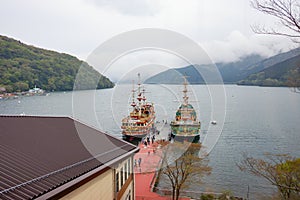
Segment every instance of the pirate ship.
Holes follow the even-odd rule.
[[[152,131],[154,130],[155,114],[154,107],[153,103],[147,102],[147,100],[145,96],[145,89],[143,88],[142,87],[140,79],[140,74],[138,74],[138,80],[137,89],[134,88],[134,84],[133,82],[132,95],[132,100],[130,105],[132,109],[128,116],[122,119],[122,124],[121,126],[123,138],[130,141],[135,140],[140,140]]]
[[[169,139],[180,141],[187,141],[195,143],[198,143],[200,139],[200,134],[201,122],[197,119],[197,115],[195,110],[191,104],[188,101],[189,98],[187,94],[187,92],[188,94],[186,77],[184,77],[184,82],[183,84],[184,88],[182,92],[183,92],[183,101],[179,107],[176,113],[175,120],[172,121],[170,125],[171,127],[171,138]]]

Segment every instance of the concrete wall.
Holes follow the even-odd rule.
[[[71,200],[69,199],[76,200],[81,200],[85,199],[94,200],[101,199],[110,200],[114,198],[114,192],[113,173],[114,169],[110,169],[105,172],[97,177],[88,182],[75,190],[63,197],[62,200]]]
[[[60,200],[80,200],[85,199],[94,200],[101,199],[110,200],[114,199],[119,200],[129,200],[127,199],[133,200],[135,199],[134,194],[134,179],[133,168],[132,164],[133,159],[134,158],[130,157],[124,160],[116,165],[114,170],[113,168],[106,171],[100,175],[71,192],[62,198]],[[119,191],[115,194],[116,186],[116,181],[115,176],[118,172],[119,176]],[[121,176],[124,179],[121,182]]]
[[[113,168],[106,171],[100,175],[71,192],[62,198],[60,200],[83,200],[81,199],[96,200],[100,199],[111,200],[115,199],[118,200],[135,200],[134,193],[134,186],[133,163],[133,159],[134,158],[130,157],[124,160],[116,165],[114,170]],[[119,190],[116,194],[116,176],[117,172],[119,175]],[[120,181],[122,177],[123,181]]]

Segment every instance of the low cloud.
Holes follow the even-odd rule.
[[[226,39],[222,41],[215,41],[217,40],[205,42],[201,44],[206,51],[210,57],[214,62],[231,62],[236,61],[248,55],[257,54],[262,56],[266,58],[275,55],[279,53],[288,51],[294,48],[296,48],[296,44],[295,44],[290,40],[286,38],[277,36],[272,36],[258,35],[254,34],[248,37],[244,35],[239,31],[236,30],[230,33]]]
[[[273,19],[267,18],[250,7],[248,1],[234,0],[221,1],[217,0],[191,0],[187,1],[177,0],[134,0],[129,2],[121,0],[47,0],[41,1],[31,0],[25,1],[11,0],[1,2],[0,13],[0,18],[6,20],[0,20],[1,34],[9,36],[35,46],[75,55],[81,59],[85,59],[100,45],[114,36],[132,30],[143,28],[158,28],[171,30],[187,36],[202,46],[214,62],[228,62],[235,61],[246,55],[253,54],[259,54],[266,57],[289,50],[295,47],[289,40],[279,37],[256,35],[251,31],[250,26],[258,22],[267,25],[274,22]],[[153,64],[164,65],[168,67],[181,67],[189,64],[175,58],[160,53],[151,55],[132,55],[123,61],[115,71],[110,74],[115,80],[122,75],[121,71],[130,71],[132,66]]]

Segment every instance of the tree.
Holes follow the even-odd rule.
[[[207,157],[199,157],[198,154],[201,145],[197,144],[184,143],[174,142],[174,143],[166,145],[163,151],[162,166],[161,173],[167,176],[169,180],[172,187],[172,199],[178,200],[182,188],[186,187],[188,185],[195,183],[200,183],[202,176],[210,174],[211,169],[208,165],[208,161]]]
[[[252,30],[256,33],[261,34],[265,34],[278,35],[287,37],[291,39],[295,42],[300,43],[300,4],[299,0],[251,0],[251,4],[253,8],[263,13],[274,17],[278,20],[277,23],[286,29],[282,30],[277,30],[273,27],[257,26],[252,26]],[[290,73],[291,74],[288,79],[287,84],[290,87],[294,89],[294,92],[300,92],[300,64],[295,70],[291,70]]]
[[[292,88],[294,92],[300,93],[300,69],[300,65],[295,69],[294,69],[289,72],[288,77],[287,85]]]
[[[276,18],[278,23],[286,29],[281,31],[274,29],[276,28],[261,26],[253,26],[252,28],[255,33],[264,34],[278,35],[285,36],[292,39],[296,41],[300,39],[300,4],[298,0],[251,0],[251,6],[255,9],[265,14],[270,15]]]
[[[290,156],[285,154],[283,155],[270,154],[266,154],[266,159],[258,159],[251,157],[249,157],[244,153],[242,162],[237,165],[242,171],[246,171],[252,174],[263,178],[269,182],[273,185],[277,187],[281,199],[285,200],[292,199],[300,199],[300,158],[293,158]]]
[[[14,91],[13,87],[10,85],[4,85],[3,87],[5,88],[5,92],[10,93]]]
[[[14,83],[13,88],[14,86],[14,91],[22,92],[23,91],[27,91],[29,88],[28,84],[24,82],[19,81],[19,82]]]

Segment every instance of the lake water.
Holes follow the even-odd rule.
[[[262,179],[240,172],[236,165],[241,159],[244,152],[255,157],[262,157],[265,152],[280,153],[288,153],[294,156],[300,156],[300,95],[292,92],[287,88],[247,87],[231,85],[224,86],[226,96],[213,94],[205,85],[189,85],[191,103],[196,110],[198,116],[202,123],[202,140],[221,130],[221,135],[209,153],[209,164],[212,168],[212,174],[206,178],[200,190],[220,192],[224,190],[231,190],[235,195],[245,197],[249,186],[251,199],[255,199],[263,193],[270,194],[274,189]],[[12,100],[0,100],[0,115],[13,114],[39,115],[70,116],[111,134],[121,137],[120,130],[120,120],[128,114],[129,106],[131,85],[118,85],[113,89],[91,91],[59,92],[51,93],[47,96],[22,97]],[[174,85],[145,85],[148,100],[154,102],[157,116],[157,120],[167,119],[168,121],[172,120],[180,103],[182,86]],[[213,128],[210,123],[211,120],[215,120],[219,123]],[[198,187],[192,186],[188,189],[198,191]]]

